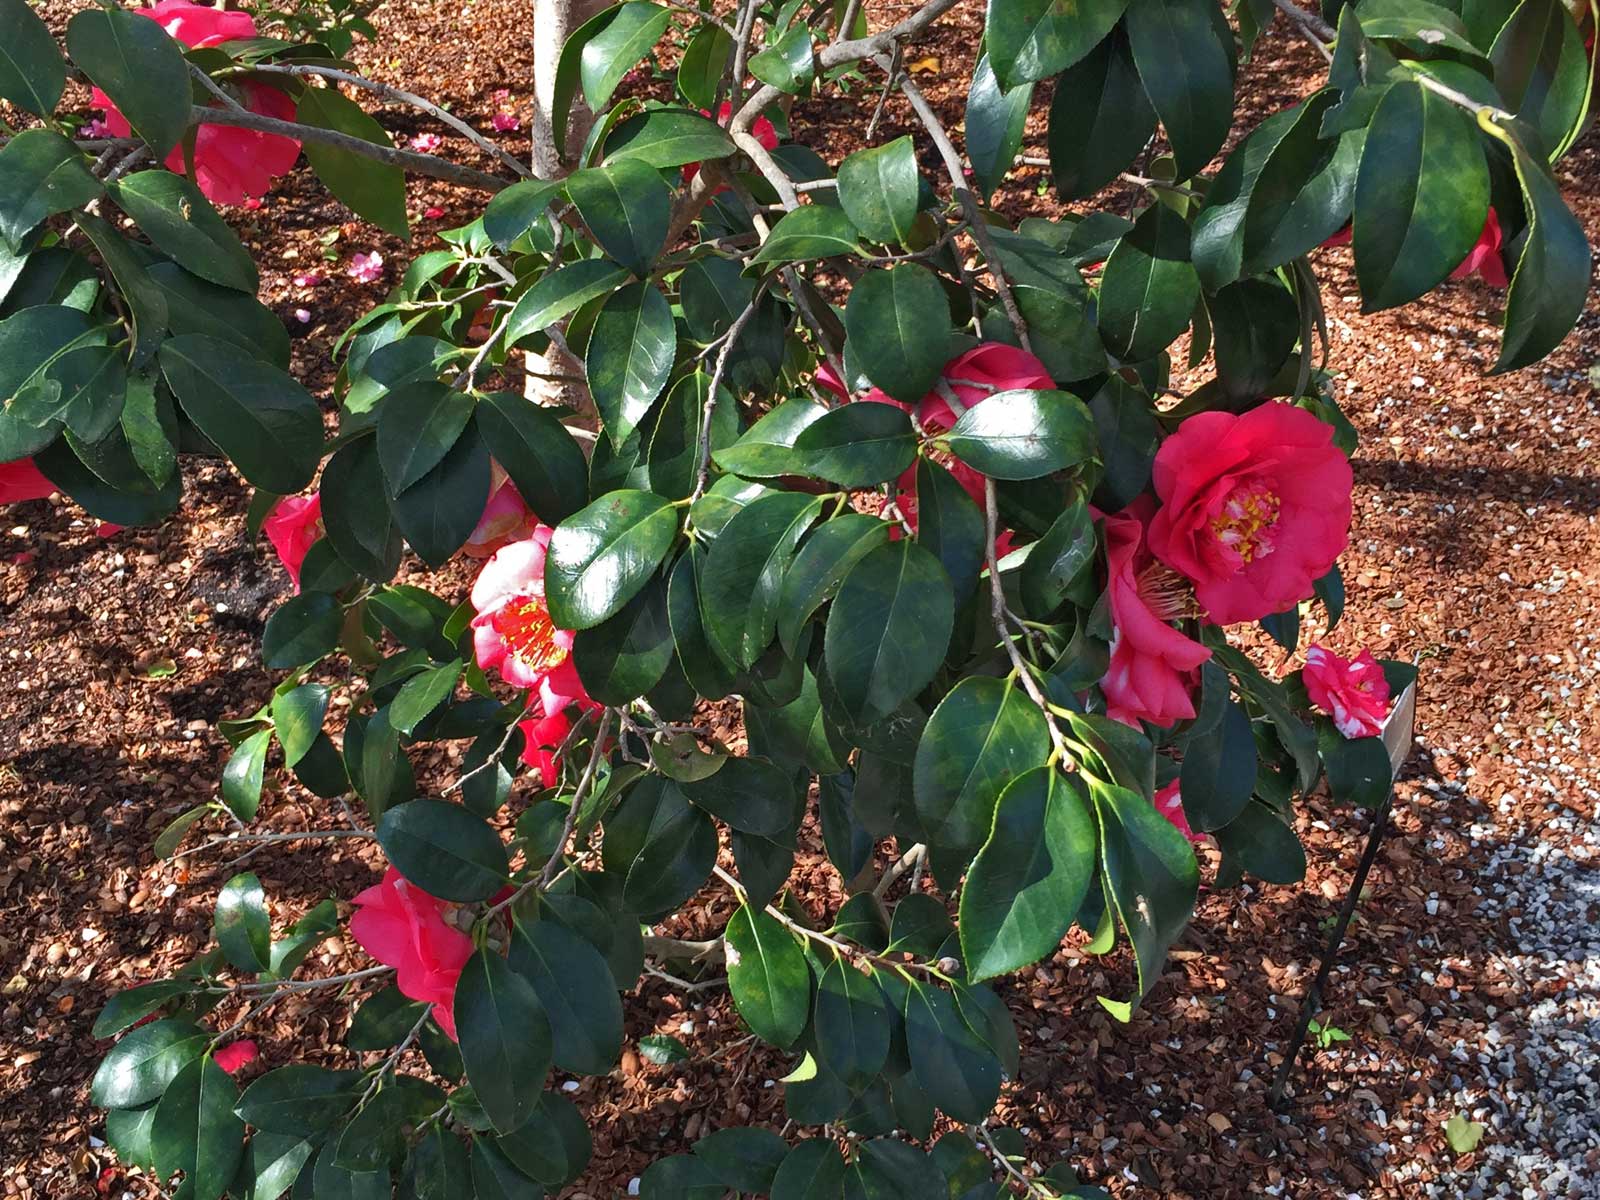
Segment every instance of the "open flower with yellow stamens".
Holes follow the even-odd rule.
[[[1243,414],[1208,412],[1189,417],[1162,445],[1155,458],[1152,481],[1162,504],[1149,525],[1148,540],[1155,557],[1193,583],[1197,600],[1211,623],[1223,625],[1252,620],[1287,610],[1312,594],[1314,581],[1329,571],[1348,542],[1353,476],[1348,459],[1333,443],[1333,428],[1309,412],[1282,402],[1267,402]]]
[[[554,627],[545,599],[543,578],[547,546],[553,530],[540,524],[529,538],[504,546],[488,559],[472,588],[471,601],[476,614],[472,622],[476,661],[483,670],[497,670],[506,682],[517,688],[537,689],[546,717],[555,717],[572,704],[588,709],[596,703],[588,697],[570,656],[574,633]]]

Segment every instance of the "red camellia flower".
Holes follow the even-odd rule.
[[[1204,840],[1205,835],[1195,833],[1189,825],[1182,805],[1179,781],[1175,779],[1155,792],[1154,799],[1154,808],[1193,844]]]
[[[1151,502],[1147,496],[1104,520],[1108,570],[1107,586],[1113,633],[1109,668],[1100,685],[1106,696],[1108,716],[1137,728],[1141,720],[1164,727],[1196,715],[1193,705],[1194,673],[1212,653],[1174,628],[1169,621],[1193,613],[1192,599],[1182,581],[1153,558],[1146,543]]]
[[[582,685],[570,656],[574,633],[554,628],[544,596],[544,572],[546,549],[553,530],[541,524],[529,538],[501,547],[485,564],[471,590],[471,602],[477,615],[471,620],[477,664],[484,670],[496,669],[515,688],[538,688],[545,717],[554,717],[571,704],[595,708]]]
[[[525,503],[516,487],[497,464],[493,464],[493,471],[498,483],[491,487],[491,493],[479,522],[462,548],[469,557],[487,558],[508,544],[532,538],[539,527],[538,520]]]
[[[1347,660],[1319,646],[1312,646],[1307,652],[1302,678],[1312,703],[1331,717],[1337,729],[1346,739],[1379,735],[1389,709],[1390,689],[1382,667],[1365,648],[1353,660]]]
[[[207,198],[218,204],[241,204],[249,197],[264,195],[274,177],[288,173],[298,156],[301,144],[291,137],[219,125],[201,125],[196,132],[194,156],[197,186]],[[133,10],[139,15],[157,21],[168,34],[191,49],[257,36],[255,23],[248,13],[214,8],[181,0],[163,0],[152,7]],[[231,85],[240,104],[251,112],[282,120],[294,120],[297,108],[287,95],[276,88],[249,80]],[[113,137],[128,137],[132,127],[104,92],[95,87],[90,103],[106,111],[105,123]],[[185,172],[181,145],[170,152],[163,165],[176,174]]]
[[[363,891],[352,899],[357,911],[350,918],[351,935],[377,961],[396,968],[398,990],[411,999],[431,1004],[434,1018],[447,1035],[456,1039],[452,1010],[453,995],[462,969],[474,951],[470,936],[446,920],[455,908],[406,881],[395,868],[389,867],[380,883]]]
[[[1353,477],[1349,462],[1333,444],[1333,428],[1307,411],[1271,401],[1241,415],[1211,411],[1187,418],[1163,444],[1154,459],[1153,482],[1162,504],[1149,525],[1149,545],[1155,557],[1190,580],[1210,622],[1221,625],[1253,620],[1288,609],[1313,593],[1313,583],[1332,567],[1348,542]]]
[[[559,779],[559,759],[556,754],[572,730],[572,723],[564,710],[543,718],[530,718],[518,723],[525,740],[521,761],[539,772],[542,787],[554,787]]]
[[[1467,256],[1451,274],[1450,279],[1464,279],[1476,274],[1489,286],[1497,288],[1506,288],[1509,281],[1502,254],[1503,236],[1497,212],[1491,207],[1487,214],[1484,227],[1477,242]]]
[[[307,496],[287,496],[279,501],[264,520],[262,527],[289,576],[295,592],[299,593],[301,566],[311,546],[323,536],[319,491]]]
[[[760,145],[768,151],[776,149],[780,140],[775,128],[766,116],[758,116],[752,124],[750,131]],[[724,101],[718,110],[717,123],[725,128],[731,121],[733,111],[731,101]],[[692,181],[699,172],[701,164],[697,161],[682,166],[682,176],[685,183]],[[710,111],[701,109],[701,115],[711,117]],[[724,187],[718,189],[718,194],[728,189]]]
[[[248,1039],[242,1039],[233,1042],[215,1051],[212,1057],[216,1064],[229,1074],[233,1074],[258,1056],[258,1047],[255,1041]]]
[[[47,498],[58,489],[39,470],[31,457],[0,463],[0,503],[9,504]]]

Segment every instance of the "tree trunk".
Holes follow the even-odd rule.
[[[532,139],[531,168],[543,180],[566,176],[592,125],[593,115],[581,94],[573,98],[565,129],[566,158],[557,152],[554,135],[553,114],[557,71],[563,45],[570,34],[607,5],[605,0],[534,0],[534,100],[531,127]],[[571,377],[583,377],[583,365],[553,343],[543,355],[527,355],[526,397],[543,405],[565,405],[588,415],[593,406],[585,386],[538,378],[532,372]]]

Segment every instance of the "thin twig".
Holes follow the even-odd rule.
[[[320,143],[431,177],[486,191],[497,192],[508,186],[511,181],[431,155],[417,153],[375,143],[337,131],[278,119],[247,111],[237,111],[197,105],[191,108],[190,123],[231,126],[279,135],[305,142]]]
[[[421,96],[353,73],[334,68],[309,64],[263,65],[249,67],[250,73],[273,73],[300,77],[315,76],[349,84],[369,91],[383,98],[415,107],[447,126],[524,177],[532,177],[532,171],[515,156],[459,118]]]
[[[1018,648],[1008,623],[1009,613],[999,570],[995,545],[998,534],[998,511],[996,487],[993,478],[985,476],[985,553],[991,588],[991,614],[993,623],[1022,688],[1044,716],[1054,752],[1053,758],[1065,766],[1073,761],[1047,699],[1040,690]]]

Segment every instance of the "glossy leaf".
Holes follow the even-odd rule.
[[[589,341],[585,366],[590,389],[613,445],[620,446],[642,421],[663,390],[671,374],[676,348],[676,335],[671,310],[664,296],[648,282],[635,282],[614,292],[598,313]]]
[[[259,277],[250,254],[197,186],[182,176],[163,170],[146,170],[124,177],[115,187],[115,200],[138,224],[151,241],[186,270],[213,283],[254,295]]]
[[[25,236],[46,217],[86,204],[101,194],[104,186],[91,172],[83,153],[63,136],[46,129],[29,129],[11,138],[0,151],[0,234],[14,246],[20,246]]]
[[[803,953],[793,937],[780,923],[762,910],[742,906],[730,917],[724,936],[728,954],[729,989],[741,1017],[760,1038],[778,1047],[789,1047],[800,1034],[810,1013],[808,971]]]
[[[869,724],[889,715],[930,682],[947,652],[954,619],[954,601],[949,578],[935,557],[917,544],[903,541],[872,549],[850,570],[833,601],[826,626],[825,655],[827,669],[847,716],[857,724]]]
[[[914,264],[904,264],[885,269],[867,271],[852,288],[846,308],[845,323],[850,343],[863,349],[861,366],[873,383],[894,399],[911,404],[932,388],[952,351],[950,310],[944,291],[931,271]]]
[[[638,592],[660,564],[678,533],[677,513],[664,498],[645,491],[620,490],[605,495],[562,523],[550,539],[546,564],[545,587],[551,618],[557,628],[578,630],[593,627],[615,614]]]
[[[996,479],[1027,480],[1077,465],[1094,456],[1095,435],[1092,417],[1082,401],[1069,393],[1051,390],[1015,389],[995,393],[964,412],[945,439],[951,451],[973,468]]]
[[[1224,705],[1219,725],[1202,736],[1191,739],[1185,748],[1180,777],[1183,809],[1191,828],[1198,832],[1214,831],[1230,823],[1248,803],[1255,784],[1257,768],[1257,752],[1251,722],[1243,707],[1230,701]]]
[[[136,133],[148,143],[156,158],[162,159],[177,145],[189,125],[191,94],[189,71],[180,46],[159,23],[120,8],[79,11],[67,24],[66,46],[73,63],[108,95]]]
[[[894,479],[913,463],[916,451],[916,436],[907,413],[892,404],[854,403],[834,409],[802,430],[794,445],[798,465],[804,473],[853,490]]]
[[[709,643],[729,665],[746,670],[752,667],[772,640],[777,619],[780,591],[794,548],[821,511],[822,500],[797,493],[776,492],[756,500],[736,514],[712,544],[701,580],[700,601]]]
[[[463,903],[487,899],[506,883],[509,873],[505,848],[495,830],[479,817],[448,801],[417,798],[385,811],[377,828],[378,840],[388,859],[407,880],[436,898]]]
[[[780,263],[802,262],[839,255],[854,255],[859,249],[859,235],[856,227],[845,213],[835,207],[810,203],[787,213],[774,224],[751,263],[775,262]]]
[[[219,892],[215,908],[214,931],[218,943],[231,964],[240,970],[249,973],[258,973],[267,969],[270,962],[271,929],[263,889],[257,876],[248,872],[234,876]]]
[[[1489,203],[1489,177],[1478,134],[1470,118],[1450,102],[1417,84],[1399,83],[1391,87],[1377,107],[1368,130],[1356,185],[1353,246],[1364,311],[1377,311],[1413,300],[1443,282],[1472,248],[1482,231]]]
[[[1001,1079],[1000,1063],[990,1048],[974,1033],[961,1016],[950,993],[941,988],[918,980],[910,985],[905,1006],[906,1036],[914,1079],[940,1109],[957,1121],[974,1124],[986,1120],[998,1096]]]
[[[1141,82],[1125,35],[1118,29],[1060,77],[1050,106],[1048,140],[1051,168],[1058,191],[1064,199],[1082,199],[1093,195],[1127,169],[1155,131],[1157,118]]]
[[[539,1108],[542,1083],[552,1058],[551,1030],[537,992],[525,978],[513,970],[501,954],[481,946],[465,964],[457,982],[452,1006],[464,1068],[477,1100],[497,1130],[508,1134],[525,1124]]]
[[[647,55],[667,28],[672,14],[667,8],[640,0],[621,5],[612,21],[581,47],[580,70],[584,94],[591,108],[597,112],[602,110],[626,74]]]
[[[489,497],[492,475],[488,452],[474,425],[468,426],[433,467],[403,491],[390,497],[395,525],[418,556],[437,570],[461,548],[477,526]]]
[[[783,576],[778,599],[777,635],[784,649],[792,654],[798,643],[802,626],[818,608],[832,598],[853,566],[869,551],[889,541],[890,527],[886,522],[858,513],[847,511],[816,528],[800,547]]]
[[[475,402],[472,396],[439,382],[423,381],[405,385],[388,393],[379,409],[377,440],[379,457],[391,495],[397,495],[416,483],[439,463],[456,443],[472,418]]]
[[[49,117],[62,96],[66,77],[65,64],[48,28],[25,0],[0,0],[0,25],[8,31],[4,44],[0,44],[0,97],[40,117]]]
[[[1212,0],[1132,0],[1127,11],[1127,30],[1132,54],[1146,93],[1172,145],[1178,179],[1189,178],[1202,169],[1221,148],[1232,125],[1234,111],[1232,34]]]
[[[985,195],[993,192],[1008,172],[1021,149],[1027,114],[1033,91],[1031,83],[1020,84],[1008,90],[1000,87],[986,51],[979,55],[968,91],[964,122],[966,150],[980,188]]]
[[[101,1061],[93,1077],[90,1090],[90,1101],[99,1108],[130,1109],[145,1105],[161,1096],[175,1076],[186,1066],[201,1056],[212,1034],[185,1019],[161,1019],[132,1030],[120,1039]]]
[[[789,831],[794,823],[794,795],[787,776],[775,766],[759,758],[736,756],[728,759],[719,770],[701,779],[680,782],[679,788],[690,801],[736,830],[761,837],[776,837]]]
[[[245,1123],[233,1112],[238,1093],[232,1078],[208,1055],[188,1064],[172,1081],[156,1107],[151,1126],[151,1144],[157,1171],[164,1177],[182,1171],[185,1191],[198,1200],[218,1200],[228,1188],[243,1156]]]
[[[625,159],[599,168],[580,170],[567,179],[567,194],[597,242],[615,261],[642,278],[662,248],[668,230],[670,193],[657,171],[642,161]]]
[[[842,958],[834,958],[822,973],[818,983],[814,1024],[817,1054],[825,1066],[848,1084],[872,1079],[883,1067],[890,1049],[891,1020],[884,995],[873,979]]]
[[[1078,0],[1077,4],[1061,0],[989,0],[985,33],[985,39],[998,81],[1005,87],[1042,80],[1066,70],[1095,48],[1114,26],[1128,7],[1127,0]]]
[[[548,1019],[553,1038],[552,1060],[558,1068],[580,1074],[603,1075],[615,1066],[622,1045],[622,1012],[614,980],[604,958],[591,944],[556,921],[545,919],[517,924],[511,941],[510,967],[530,982]]]
[[[846,157],[838,169],[838,195],[845,214],[856,227],[869,238],[880,243],[904,244],[911,235],[918,207],[919,178],[916,157],[911,138],[907,135],[880,146],[859,150]]]
[[[1104,265],[1097,312],[1100,331],[1109,349],[1124,361],[1139,362],[1162,351],[1187,329],[1201,286],[1190,256],[1190,232],[1187,223],[1165,203],[1155,202],[1140,215],[1133,229],[1119,241]]]
[[[959,929],[969,979],[975,982],[1023,969],[1054,952],[1077,914],[1096,867],[1096,831],[1081,784],[1053,768],[1040,766],[1014,779],[1002,792],[995,807],[993,828],[971,867],[961,892]]]
[[[307,141],[302,145],[307,159],[321,182],[354,213],[400,238],[409,237],[404,173],[401,168],[324,143]],[[393,147],[390,136],[377,121],[335,87],[303,89],[297,101],[295,119],[301,123],[341,132],[381,147]]]

